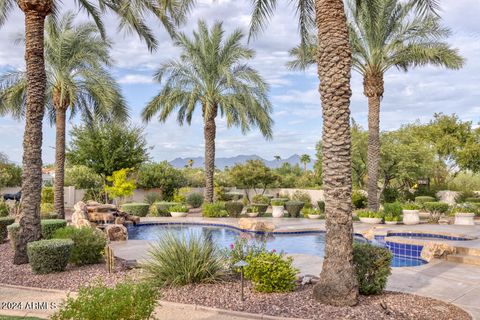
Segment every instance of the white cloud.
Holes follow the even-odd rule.
[[[137,74],[128,74],[117,79],[117,82],[121,84],[141,84],[152,83],[154,82],[152,77],[150,76],[141,75]]]

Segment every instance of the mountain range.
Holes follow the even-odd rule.
[[[215,166],[220,169],[224,169],[226,167],[231,167],[239,163],[244,163],[248,160],[260,160],[264,162],[267,167],[274,168],[280,167],[284,163],[289,163],[293,165],[299,164],[302,168],[304,166],[300,161],[300,155],[295,154],[287,158],[278,160],[268,160],[261,157],[257,155],[240,155],[232,157],[219,157],[215,159]],[[176,158],[168,163],[177,168],[183,168],[188,165],[188,160],[193,160],[193,167],[196,168],[204,167],[204,157],[192,157],[188,158]],[[312,162],[307,165],[307,168],[312,169],[315,159],[312,158]]]

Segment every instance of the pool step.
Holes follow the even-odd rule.
[[[451,254],[446,257],[447,262],[448,261],[467,264],[480,266],[480,256],[474,255],[455,254]]]

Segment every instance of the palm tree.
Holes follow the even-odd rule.
[[[347,0],[347,13],[349,24],[350,43],[353,56],[353,69],[363,75],[364,94],[368,99],[368,154],[367,159],[368,181],[368,205],[370,210],[377,211],[379,206],[378,187],[378,176],[380,155],[379,122],[380,106],[384,91],[384,76],[387,71],[394,67],[406,72],[411,68],[429,64],[454,69],[458,69],[463,65],[464,59],[458,55],[458,51],[452,48],[444,41],[450,33],[449,29],[441,26],[439,16],[432,14],[425,15],[418,11],[416,0],[403,1],[397,0],[371,0],[371,3],[365,2],[358,4],[356,0]],[[307,48],[299,46],[291,50],[291,54],[296,59],[289,64],[293,69],[305,69],[308,65],[315,64],[317,48],[314,37],[309,37],[309,44]]]
[[[308,154],[304,154],[300,156],[300,161],[304,166],[304,170],[306,173],[307,169],[307,164],[311,162],[311,158]]]
[[[244,134],[253,126],[257,126],[263,135],[268,139],[272,137],[271,127],[273,122],[270,117],[271,107],[267,94],[268,86],[257,71],[248,66],[244,61],[253,57],[254,51],[240,44],[244,36],[239,29],[224,39],[224,31],[221,23],[215,23],[210,30],[202,20],[198,22],[198,31],[193,32],[193,39],[182,33],[175,39],[174,44],[182,50],[180,59],[163,63],[154,77],[162,86],[160,93],[150,101],[143,111],[142,117],[147,123],[157,112],[160,121],[164,122],[173,111],[178,109],[177,120],[181,126],[185,121],[190,125],[195,107],[201,107],[204,124],[205,154],[205,202],[213,202],[213,178],[214,172],[216,124],[215,120],[218,114],[225,116],[228,127],[239,126]]]
[[[349,103],[351,94],[350,81],[352,61],[347,24],[343,0],[294,0],[294,6],[299,22],[302,43],[305,47],[308,37],[307,31],[314,25],[317,29],[318,54],[316,59],[320,84],[319,88],[323,113],[323,185],[325,194],[326,234],[325,256],[319,282],[314,288],[314,297],[323,302],[334,305],[356,305],[358,297],[358,285],[353,264],[351,198],[351,148]],[[265,23],[275,10],[278,0],[252,0],[253,8],[250,35],[254,35],[264,28]],[[419,8],[423,11],[429,11],[436,8],[436,0],[415,0],[420,4]],[[376,0],[358,0],[358,2],[370,2]]]
[[[105,68],[110,66],[109,43],[101,38],[98,28],[93,23],[87,23],[77,26],[73,26],[74,13],[67,13],[57,24],[52,18],[48,18],[45,30],[45,58],[47,83],[46,96],[46,109],[56,126],[55,169],[54,196],[55,211],[60,218],[65,218],[64,205],[64,175],[65,153],[66,114],[69,109],[72,117],[79,112],[88,117],[95,117],[106,120],[112,119],[123,121],[128,118],[128,111],[117,84]],[[0,78],[0,110],[10,110],[15,116],[22,116],[25,112],[26,74],[20,71],[8,72]]]
[[[23,264],[28,262],[26,247],[28,242],[35,241],[41,238],[40,221],[40,208],[42,176],[41,172],[42,164],[42,125],[44,113],[46,82],[46,77],[44,59],[44,35],[45,19],[48,15],[53,14],[62,6],[62,2],[57,0],[0,0],[0,27],[4,24],[16,3],[25,15],[25,50],[27,93],[26,91],[25,131],[23,141],[22,201],[20,227],[14,258],[14,264]],[[120,19],[120,28],[130,32],[135,31],[144,39],[150,51],[156,48],[157,44],[152,32],[143,21],[147,13],[152,14],[158,18],[169,32],[173,34],[175,26],[183,22],[194,0],[170,0],[158,2],[146,0],[120,0],[112,1],[102,0],[92,1],[80,0],[75,2],[81,9],[85,10],[98,26],[102,35],[106,34],[100,17],[109,11],[117,14]]]

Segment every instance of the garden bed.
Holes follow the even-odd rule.
[[[312,285],[305,285],[290,293],[259,293],[252,291],[250,284],[246,283],[245,292],[245,302],[240,302],[240,282],[236,280],[211,284],[189,285],[183,287],[167,289],[162,293],[162,299],[173,302],[199,305],[216,308],[275,316],[304,318],[309,319],[430,319],[442,320],[453,319],[459,320],[471,318],[468,313],[457,307],[447,303],[433,299],[409,294],[390,292],[377,296],[361,296],[359,303],[356,307],[335,307],[322,304],[312,298]]]
[[[81,286],[87,284],[100,278],[108,285],[113,285],[118,282],[124,280],[126,276],[133,276],[136,270],[129,270],[122,264],[116,261],[116,272],[109,274],[104,263],[82,266],[77,266],[69,264],[64,272],[38,275],[33,273],[29,264],[19,265],[14,265],[13,260],[14,252],[9,241],[0,245],[0,252],[3,252],[0,256],[0,284],[6,284],[53,289],[70,290],[75,291]]]

